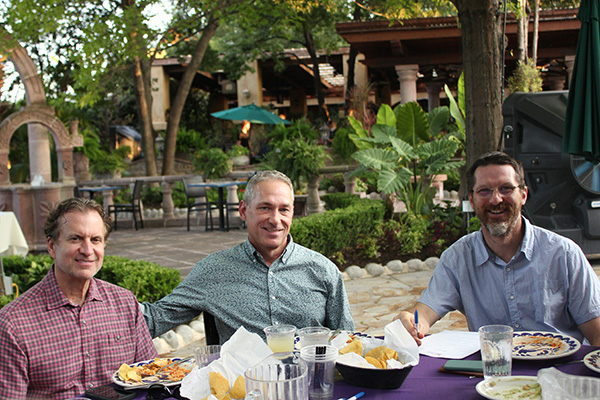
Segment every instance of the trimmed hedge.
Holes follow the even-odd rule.
[[[295,219],[290,230],[295,242],[320,253],[339,263],[343,263],[342,251],[349,247],[355,247],[364,242],[375,233],[380,231],[386,209],[384,202],[380,200],[361,199],[354,195],[341,194],[336,196],[332,194],[324,196],[326,202],[337,208],[318,214],[313,214],[306,217]],[[349,204],[346,208],[340,208],[343,204]]]
[[[152,302],[156,301],[170,293],[180,282],[180,275],[178,271],[151,262],[140,260],[133,260],[123,257],[105,255],[103,265],[96,277],[130,290],[140,302],[145,301]],[[43,254],[42,255],[14,256],[3,257],[3,263],[6,275],[13,275],[13,281],[19,288],[21,294],[43,279],[53,264],[53,259],[49,255]],[[12,296],[0,296],[0,308],[12,300]]]

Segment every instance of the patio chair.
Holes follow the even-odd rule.
[[[190,231],[190,215],[192,211],[200,212],[205,211],[205,231],[208,231],[208,225],[210,221],[210,232],[214,229],[212,217],[212,209],[214,205],[208,201],[207,190],[205,187],[189,187],[190,184],[205,182],[203,176],[200,175],[188,178],[182,178],[182,181],[187,201],[187,230]]]
[[[117,230],[118,213],[123,212],[132,213],[133,217],[134,225],[135,230],[138,230],[137,217],[139,217],[140,226],[143,229],[142,205],[141,200],[141,195],[144,182],[143,180],[135,180],[134,187],[132,193],[132,198],[131,203],[121,204],[113,204],[108,206],[108,214],[114,214],[114,230]]]

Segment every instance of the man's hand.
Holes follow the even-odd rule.
[[[418,331],[415,322],[415,315],[412,313],[407,311],[403,311],[393,318],[395,320],[399,319],[402,323],[408,332],[415,340],[418,346],[420,346],[422,342],[421,340],[424,336],[422,329],[421,321],[419,324],[419,329]]]

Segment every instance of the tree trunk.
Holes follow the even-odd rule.
[[[533,12],[534,14],[533,26],[532,41],[531,57],[533,61],[533,65],[537,65],[538,40],[539,38],[539,0],[533,0],[534,2]]]
[[[350,48],[348,63],[348,69],[346,85],[345,102],[345,109],[347,114],[351,106],[351,96],[350,94],[352,90],[356,85],[355,80],[355,67],[356,59],[358,55],[358,51],[353,45]],[[355,4],[353,14],[353,21],[361,21],[361,7]]]
[[[323,93],[321,89],[321,82],[318,57],[315,50],[314,43],[311,32],[304,28],[305,43],[313,64],[313,76],[315,87],[315,94],[317,97],[321,118],[323,119],[323,122],[327,122],[329,118],[327,109],[326,107]]]
[[[144,159],[146,171],[146,176],[157,176],[156,158],[154,150],[154,141],[151,120],[151,114],[147,99],[148,93],[147,95],[146,85],[144,82],[144,77],[142,63],[139,56],[134,56],[133,70],[135,91],[137,107],[141,125],[142,147],[144,154]]]
[[[528,54],[528,24],[529,18],[528,13],[527,0],[519,0],[518,22],[517,27],[518,52],[517,56],[519,61],[523,64],[527,63]]]
[[[201,63],[210,41],[214,35],[219,24],[219,20],[211,18],[204,29],[188,65],[180,82],[170,110],[167,127],[164,153],[162,175],[175,175],[175,163],[174,163],[177,134],[184,106],[196,73]]]
[[[498,149],[503,124],[502,113],[502,56],[504,49],[501,48],[501,16],[498,12],[499,0],[451,0],[458,10],[458,16],[462,30],[463,65],[465,85],[466,121],[466,162],[468,166],[481,154]]]

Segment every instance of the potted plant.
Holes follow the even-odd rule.
[[[198,151],[193,160],[193,164],[196,170],[204,175],[205,178],[210,179],[217,179],[221,178],[232,171],[232,162],[228,155],[220,148],[211,148]]]
[[[250,164],[250,151],[248,148],[241,145],[233,145],[231,149],[226,153],[231,160],[234,166],[242,166]]]

